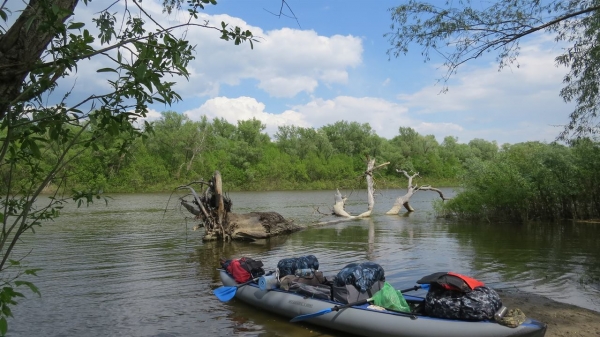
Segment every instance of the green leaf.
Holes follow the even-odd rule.
[[[24,296],[23,293],[14,291],[12,293],[12,297],[18,297],[25,298],[25,294]]]
[[[42,270],[44,269],[39,268],[36,268],[32,269],[28,269],[23,272],[28,275],[32,275],[37,276],[37,272]]]
[[[28,31],[29,30],[32,23],[33,23],[37,16],[33,15],[29,18],[28,19],[25,24],[25,31]]]
[[[42,156],[38,146],[36,142],[34,141],[32,141],[28,144],[30,145],[30,149],[35,158],[41,158]]]
[[[103,72],[111,72],[118,73],[115,69],[111,68],[102,68],[97,70],[98,73]]]
[[[33,283],[26,281],[21,281],[17,280],[16,282],[15,280],[15,285],[18,286],[24,285],[30,288],[31,291],[41,297],[41,294],[39,290]]]
[[[9,261],[10,265],[15,266],[20,265],[20,262],[16,260],[9,259]]]
[[[5,317],[0,317],[0,335],[4,336],[5,334],[6,336],[8,326],[7,321]]]
[[[9,306],[5,305],[1,307],[3,308],[2,309],[1,312],[3,317],[13,317],[12,311]]]
[[[85,24],[81,22],[76,22],[78,23],[71,23],[68,27],[67,29],[79,29],[85,26]]]
[[[7,21],[7,14],[2,10],[0,10],[0,17],[5,21]]]

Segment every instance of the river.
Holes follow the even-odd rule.
[[[272,270],[281,258],[312,254],[317,257],[325,274],[333,274],[348,263],[370,261],[380,264],[385,270],[386,280],[398,289],[410,287],[421,277],[436,271],[454,271],[474,277],[497,289],[518,289],[600,312],[600,224],[563,222],[521,225],[478,223],[460,223],[453,220],[436,218],[432,210],[432,201],[439,198],[435,192],[419,191],[410,201],[416,212],[391,216],[384,214],[405,190],[386,189],[378,191],[372,218],[315,227],[287,236],[251,243],[202,243],[203,229],[193,231],[194,222],[169,194],[114,194],[107,207],[102,201],[80,209],[69,203],[55,222],[46,223],[33,234],[27,233],[12,259],[28,256],[22,261],[30,268],[41,268],[37,277],[23,277],[40,288],[41,298],[24,289],[26,297],[13,307],[14,318],[9,319],[9,336],[235,336],[336,336],[336,333],[263,313],[235,300],[222,304],[210,291],[220,286],[217,268],[219,259],[246,256],[263,261],[266,270]],[[333,203],[333,191],[231,192],[234,212],[276,211],[300,224],[310,224],[332,218],[318,213],[328,213]],[[347,209],[353,215],[366,210],[366,191],[343,191],[349,198]],[[454,194],[453,189],[442,189],[447,197]]]

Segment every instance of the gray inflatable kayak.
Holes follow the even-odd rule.
[[[359,336],[390,337],[430,337],[434,336],[453,337],[500,337],[511,336],[544,337],[546,330],[546,324],[529,318],[522,324],[515,328],[510,328],[491,321],[472,322],[437,318],[387,311],[369,310],[366,305],[362,305],[335,311],[315,317],[309,318],[305,322]],[[306,298],[301,295],[279,289],[267,290],[262,291],[256,283],[252,283],[239,287],[235,293],[235,298],[252,306],[289,318],[313,313],[342,304],[336,302],[311,298]],[[220,277],[224,286],[232,287],[238,285],[232,277],[221,269]],[[406,301],[424,301],[421,297],[405,295]]]

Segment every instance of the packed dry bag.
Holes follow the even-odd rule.
[[[463,275],[451,272],[441,272],[429,275],[416,282],[430,285],[425,301],[424,313],[430,316],[444,318],[475,321],[488,320],[492,320],[496,311],[503,305],[497,293],[492,289],[485,286],[483,282],[477,280]]]
[[[237,283],[242,283],[247,281],[251,279],[259,277],[265,274],[263,267],[262,269],[263,263],[259,260],[254,260],[247,257],[243,257],[239,259],[226,260],[222,259],[221,264],[222,268],[226,270],[228,274],[232,276]]]
[[[319,266],[318,259],[313,255],[303,256],[290,258],[286,258],[282,259],[278,262],[277,266],[279,277],[283,277],[289,275],[295,275],[296,270],[307,269],[318,270]]]
[[[365,262],[360,264],[353,263],[346,266],[335,276],[333,283],[333,300],[345,303],[351,303],[366,299],[371,297],[384,286],[385,280],[384,269],[379,265],[372,262]]]

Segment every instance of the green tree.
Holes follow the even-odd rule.
[[[254,166],[260,162],[263,157],[264,148],[270,143],[269,136],[261,132],[267,127],[255,118],[254,118],[250,120],[239,121],[235,132],[233,145],[230,149],[231,156],[230,159],[233,165],[244,171],[245,176],[248,180],[252,181],[258,178]]]
[[[339,153],[351,156],[357,155],[360,156],[368,155],[375,156],[379,154],[378,151],[381,140],[375,133],[371,126],[367,123],[360,124],[356,122],[339,121],[333,124],[325,125],[319,129],[324,132],[335,151]]]
[[[236,126],[228,122],[223,118],[215,118],[213,121],[213,132],[215,136],[220,138],[224,140],[233,140],[235,136],[236,130]]]
[[[259,146],[266,143],[270,142],[269,135],[262,133],[266,127],[261,121],[254,118],[250,120],[246,120],[238,121],[237,130],[237,139],[246,143],[252,146]]]
[[[408,53],[410,45],[414,43],[421,46],[423,58],[429,62],[432,53],[442,55],[447,71],[442,80],[446,81],[455,72],[460,65],[477,58],[488,52],[495,53],[500,69],[511,64],[517,60],[523,38],[540,31],[544,31],[554,36],[556,41],[567,45],[563,53],[556,58],[556,64],[567,66],[570,70],[563,80],[565,87],[559,92],[564,101],[577,103],[575,109],[570,115],[570,119],[559,136],[562,139],[600,133],[600,122],[598,116],[600,105],[600,59],[597,55],[600,39],[600,3],[596,1],[581,0],[561,1],[517,0],[497,1],[484,6],[470,0],[458,1],[447,1],[442,5],[414,0],[410,0],[404,4],[390,9],[392,21],[391,32],[386,34],[391,44],[388,54],[396,57]]]
[[[573,144],[573,152],[575,163],[578,169],[577,174],[574,178],[578,180],[578,190],[580,194],[586,196],[587,203],[578,208],[576,213],[583,218],[591,218],[598,215],[600,208],[600,143],[591,141],[590,139],[580,139]]]
[[[442,176],[449,178],[457,178],[463,171],[463,166],[467,159],[472,156],[471,148],[466,144],[458,144],[458,137],[446,136],[440,147],[440,159],[442,163],[444,175]]]
[[[409,127],[399,127],[399,135],[390,140],[391,144],[399,149],[401,154],[400,161],[398,162],[391,161],[392,167],[394,169],[398,168],[415,171],[425,175],[442,176],[441,161],[439,154],[439,145],[433,135],[422,136],[415,130]]]
[[[480,158],[484,160],[490,160],[494,158],[498,152],[499,148],[495,140],[491,142],[483,139],[476,138],[469,141],[468,145],[471,149],[473,155]]]
[[[299,152],[298,145],[300,140],[299,127],[291,125],[285,125],[281,126],[278,126],[278,130],[275,134],[274,137],[278,147],[284,152],[291,156],[299,156]]]
[[[485,161],[478,157],[467,160],[466,170],[462,178],[464,191],[443,205],[447,210],[460,216],[522,222],[532,220],[587,219],[599,216],[599,192],[598,185],[593,183],[598,179],[600,158],[597,144],[588,139],[581,139],[569,147],[556,143],[546,144],[538,142],[527,142],[507,146],[491,160]]]
[[[324,130],[316,130],[312,128],[306,128],[285,125],[278,127],[278,130],[274,136],[278,147],[283,151],[292,156],[298,156],[301,160],[311,154],[315,154],[319,157],[327,159],[332,155],[334,150]]]
[[[239,44],[245,41],[253,42],[252,33],[223,23],[218,27],[206,22],[196,23],[197,13],[207,4],[216,4],[215,0],[188,0],[190,19],[187,23],[164,28],[145,11],[139,0],[124,1],[126,6],[114,6],[120,1],[103,4],[107,7],[95,13],[91,22],[82,22],[75,13],[77,6],[89,6],[90,0],[31,0],[27,1],[1,1],[0,9],[0,56],[0,175],[2,179],[0,186],[0,220],[2,227],[0,234],[0,278],[3,284],[0,294],[0,335],[7,333],[7,317],[12,315],[10,308],[22,294],[15,289],[20,286],[28,287],[34,292],[39,293],[33,283],[20,279],[23,274],[35,274],[35,270],[20,269],[18,260],[10,257],[21,235],[58,216],[61,204],[71,198],[81,204],[100,197],[99,190],[83,190],[60,196],[57,192],[65,189],[68,166],[89,151],[107,151],[109,147],[118,149],[117,158],[128,149],[129,145],[144,129],[135,123],[146,116],[148,105],[157,102],[170,104],[180,99],[169,79],[173,76],[189,77],[187,66],[194,57],[194,49],[185,38],[185,31],[177,31],[194,27],[214,30],[224,39]],[[77,102],[67,94],[58,98],[57,79],[75,74],[83,61],[91,59],[107,65],[97,70],[100,76],[106,76],[107,84],[103,92],[97,91]],[[47,204],[37,203],[39,194],[50,187],[57,191]],[[164,0],[165,11],[180,8],[184,0]],[[44,159],[51,151],[54,159],[51,163]]]
[[[192,121],[185,115],[172,111],[167,111],[163,113],[160,119],[152,123],[153,133],[146,142],[149,151],[167,163],[170,174],[178,180],[184,177],[194,176],[193,168],[194,164],[210,146],[211,137],[210,126],[205,116],[198,122]]]
[[[168,166],[162,158],[155,153],[150,153],[144,143],[139,138],[133,143],[129,153],[131,157],[127,164],[120,168],[118,174],[106,178],[106,190],[118,192],[136,192],[159,191],[164,191],[169,189],[172,182],[172,176],[168,170]]]
[[[489,220],[503,220],[522,221],[528,219],[523,217],[527,212],[527,202],[530,196],[529,192],[531,188],[528,181],[521,175],[517,167],[512,162],[505,160],[499,160],[495,162],[486,162],[476,157],[466,161],[466,170],[462,178],[462,186],[464,190],[455,197],[444,204],[444,208],[455,215],[466,218],[481,218]]]

